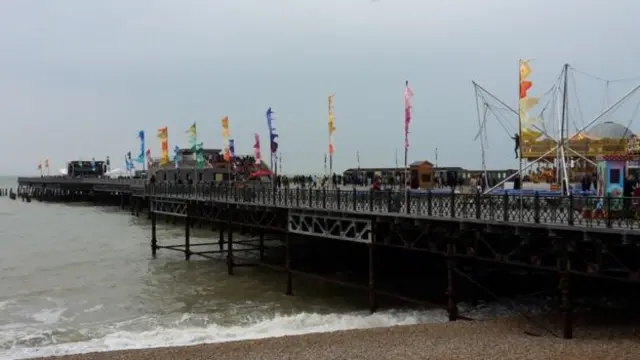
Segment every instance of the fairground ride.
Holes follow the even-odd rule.
[[[494,191],[518,176],[523,180],[522,189],[529,187],[544,189],[545,185],[537,186],[526,183],[541,183],[548,184],[548,190],[559,190],[560,194],[568,194],[571,183],[581,176],[594,173],[596,165],[596,157],[617,155],[624,156],[627,152],[629,139],[635,136],[629,128],[638,114],[640,107],[640,99],[634,96],[640,88],[640,84],[632,88],[612,104],[609,98],[615,84],[621,84],[640,80],[640,77],[609,80],[575,69],[568,64],[564,65],[553,86],[540,97],[529,96],[528,92],[532,87],[532,83],[529,79],[531,72],[529,61],[521,60],[520,65],[518,105],[515,109],[474,81],[479,130],[474,140],[480,140],[482,163],[482,169],[486,176],[487,154],[490,118],[494,118],[509,137],[514,138],[517,133],[519,137],[519,168],[509,176],[485,190],[486,193]],[[593,101],[581,105],[578,98],[576,74],[599,83],[604,90],[604,96],[597,111],[598,115],[586,123],[583,107],[597,104]],[[610,120],[614,112],[618,120],[629,116],[626,126]],[[621,109],[626,103],[630,114],[622,114]],[[599,87],[594,85],[584,87],[591,90]]]

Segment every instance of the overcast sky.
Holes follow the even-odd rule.
[[[335,91],[335,171],[356,166],[356,154],[359,150],[362,167],[394,166],[396,150],[401,164],[403,160],[403,82],[408,79],[415,94],[411,128],[409,160],[434,160],[436,147],[439,153],[438,164],[478,169],[481,165],[480,143],[472,141],[479,127],[472,79],[515,108],[518,58],[533,58],[530,95],[541,95],[554,84],[563,64],[608,79],[639,76],[640,49],[634,36],[639,30],[640,0],[547,0],[525,1],[501,0],[378,0],[122,0],[62,0],[56,1],[2,0],[0,8],[0,174],[33,174],[40,159],[48,158],[53,169],[61,168],[68,160],[111,157],[118,167],[126,151],[138,152],[137,131],[146,130],[148,146],[156,157],[160,151],[155,129],[168,125],[170,146],[186,146],[186,128],[195,120],[200,140],[209,148],[222,148],[220,118],[228,114],[237,153],[252,153],[254,132],[261,134],[263,155],[267,154],[267,127],[264,112],[269,105],[275,110],[285,173],[322,172],[327,143],[327,94]],[[576,123],[587,123],[605,106],[640,81],[612,82],[605,96],[605,83],[572,71],[583,115]],[[490,168],[517,168],[512,141],[497,121],[488,118],[489,142],[486,165]],[[619,122],[630,122],[632,111],[622,115]],[[507,118],[515,130],[516,117]]]

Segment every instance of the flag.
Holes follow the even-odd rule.
[[[222,133],[224,147],[224,151],[223,156],[225,161],[230,161],[232,160],[232,156],[230,147],[233,141],[229,139],[230,135],[229,124],[229,120],[228,116],[225,116],[221,119]]]
[[[524,143],[532,141],[542,136],[542,133],[534,127],[542,121],[539,118],[530,116],[529,111],[539,103],[539,97],[530,97],[527,92],[532,88],[533,82],[527,79],[532,73],[528,60],[519,60],[519,73],[518,120],[518,127],[521,138],[520,146]]]
[[[233,139],[229,139],[228,147],[229,149],[230,160],[233,161],[235,158],[235,146],[234,141]]]
[[[49,168],[49,163],[48,159],[45,159],[44,162],[44,166],[45,168]]]
[[[177,146],[175,146],[174,149],[174,155],[173,159],[175,166],[175,168],[179,168],[179,160],[180,160],[179,156],[180,152],[180,148]]]
[[[196,123],[194,122],[186,131],[190,138],[197,138],[197,132]]]
[[[259,134],[256,133],[254,137],[255,139],[254,147],[255,163],[259,165],[261,164],[261,160],[260,143],[260,139]]]
[[[135,166],[133,161],[132,160],[131,151],[130,151],[126,153],[125,159],[126,167],[127,171],[130,171],[135,170]]]
[[[135,160],[136,162],[140,163],[144,163],[145,161],[145,134],[143,130],[138,131],[138,138],[140,142],[139,154]]]
[[[188,144],[192,147],[192,151],[193,149],[197,143],[197,134],[196,123],[194,122],[187,130],[186,132],[188,136]],[[194,150],[194,160],[196,155]]]
[[[408,137],[409,131],[409,127],[411,120],[411,110],[412,106],[411,104],[413,95],[414,95],[412,90],[409,85],[408,80],[405,83],[404,102],[405,100],[405,149],[409,149],[409,142]]]
[[[276,133],[275,134],[276,129],[273,125],[273,121],[275,120],[273,116],[276,113],[271,109],[273,108],[269,107],[266,112],[266,117],[269,131],[270,139],[270,149],[272,154],[276,153],[278,149],[278,144],[275,140],[280,136]]]
[[[165,126],[157,130],[158,131],[157,136],[160,140],[161,149],[160,164],[162,166],[169,162],[168,147],[168,128],[169,127]]]
[[[40,161],[37,166],[38,171],[39,170],[42,170],[42,164]]]
[[[334,152],[333,135],[336,129],[334,121],[335,120],[333,112],[333,102],[334,94],[330,94],[328,97],[328,132],[329,136],[328,151],[330,156],[332,156]]]

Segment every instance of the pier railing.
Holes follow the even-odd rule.
[[[534,193],[530,195],[514,195],[507,192],[503,194],[465,194],[445,191],[405,192],[399,191],[380,191],[309,189],[238,188],[212,185],[198,185],[192,186],[172,184],[158,184],[145,186],[145,195],[153,197],[189,199],[201,201],[212,201],[226,203],[251,204],[278,207],[320,209],[362,213],[401,214],[410,216],[502,222],[616,228],[640,229],[640,205],[634,199],[615,197],[596,197],[576,195],[562,196],[551,196]]]
[[[72,185],[73,184],[82,184],[105,185],[120,185],[127,186],[142,187],[145,185],[146,179],[138,178],[112,178],[84,177],[56,176],[45,176],[39,177],[18,178],[18,183],[43,184],[61,185],[66,184]]]

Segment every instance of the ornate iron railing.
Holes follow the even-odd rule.
[[[172,184],[159,184],[145,186],[145,195],[152,197],[190,199],[195,200],[250,204],[278,207],[289,207],[319,209],[365,213],[394,213],[412,216],[502,222],[634,229],[640,227],[640,220],[636,211],[640,206],[633,198],[591,197],[575,195],[565,196],[544,196],[537,193],[530,195],[490,194],[464,194],[452,192],[418,192],[378,191],[314,189],[235,188],[226,186],[206,185],[191,186]]]

